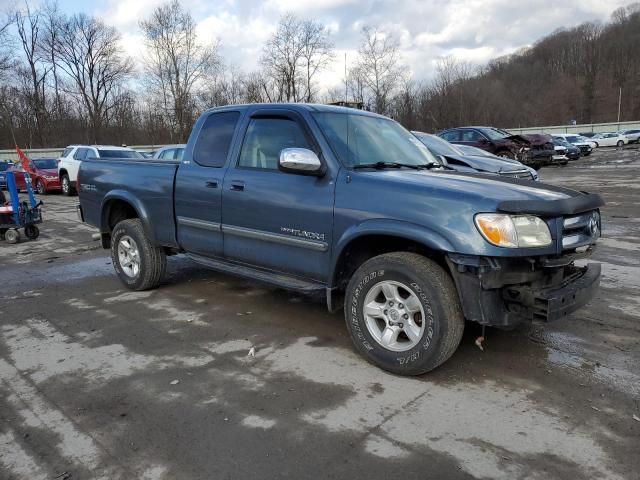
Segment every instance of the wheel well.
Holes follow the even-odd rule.
[[[123,200],[115,199],[107,202],[104,208],[101,237],[102,237],[102,244],[103,248],[110,248],[111,237],[111,233],[116,225],[121,221],[128,219],[139,218],[139,216],[137,212],[131,204]]]
[[[59,172],[59,178],[63,177],[61,176],[64,175],[68,175],[68,173],[66,169],[61,169]]]
[[[340,291],[344,291],[352,275],[364,262],[373,257],[390,252],[402,251],[418,253],[430,258],[448,270],[443,252],[432,249],[418,242],[401,237],[389,235],[366,235],[355,239],[348,244],[341,253],[334,272],[333,285],[337,287]]]

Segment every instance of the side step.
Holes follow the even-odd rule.
[[[287,275],[244,265],[217,258],[213,258],[192,254],[187,254],[188,257],[195,262],[212,269],[221,272],[266,283],[284,289],[297,291],[309,295],[315,294],[326,295],[326,285],[319,283],[301,279]]]

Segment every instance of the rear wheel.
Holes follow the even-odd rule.
[[[418,375],[434,369],[446,361],[457,350],[465,326],[457,292],[451,278],[442,267],[424,256],[406,252],[395,252],[374,257],[366,262],[355,272],[348,285],[345,300],[345,318],[348,330],[356,348],[367,360],[385,370],[402,375]]]
[[[66,196],[71,196],[75,194],[75,191],[70,181],[68,174],[62,174],[60,178],[61,184],[62,193]]]
[[[166,255],[162,249],[153,245],[145,233],[141,221],[137,219],[127,219],[118,223],[112,232],[111,247],[111,254],[113,266],[121,281],[129,288],[136,291],[151,289],[158,286],[166,269]]]

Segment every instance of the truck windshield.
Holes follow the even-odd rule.
[[[362,165],[374,165],[378,163],[393,163],[420,166],[425,165],[439,164],[437,160],[421,142],[396,122],[388,119],[358,114],[352,114],[325,112],[317,112],[313,114],[328,142],[339,159],[345,166],[352,167]]]
[[[134,159],[138,159],[145,158],[141,154],[136,151],[130,150],[114,150],[100,149],[98,150],[100,158],[115,158]]]

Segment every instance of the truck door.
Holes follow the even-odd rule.
[[[194,145],[189,145],[178,170],[175,185],[175,209],[178,244],[188,252],[213,257],[223,255],[223,239],[221,227],[221,211],[222,189],[228,155],[231,150],[235,129],[241,114],[237,111],[223,111],[211,113],[200,121],[194,129],[199,129]]]
[[[330,169],[321,177],[282,172],[277,168],[281,149],[294,147],[311,149],[322,158],[320,149],[311,132],[310,127],[300,114],[285,109],[259,110],[253,112],[243,124],[244,137],[236,161],[230,166],[224,181],[222,218],[223,224],[225,257],[230,260],[277,271],[283,271],[313,280],[326,281],[330,264],[330,241],[332,237],[335,178]]]

